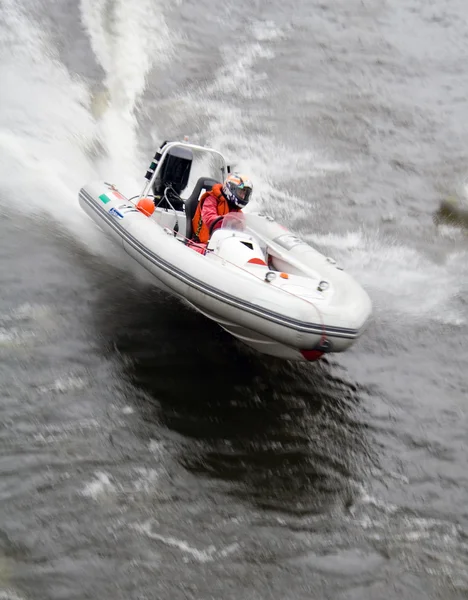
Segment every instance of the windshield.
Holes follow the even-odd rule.
[[[224,216],[223,221],[222,219],[221,229],[229,230],[233,230],[246,232],[247,228],[247,222],[246,215],[240,212],[231,212]]]
[[[266,242],[262,234],[262,229],[258,230],[258,224],[263,225],[265,222],[263,218],[258,215],[240,212],[231,212],[224,216],[221,226],[221,229],[229,231],[229,230],[241,233],[255,239],[264,253],[266,254],[267,247]]]
[[[253,213],[231,212],[223,217],[221,228],[225,230],[229,230],[241,232],[247,235],[254,236],[260,243],[268,243],[269,240],[279,246],[288,251],[294,247],[300,245],[306,245],[306,243],[296,234],[277,222],[271,217],[265,215]]]

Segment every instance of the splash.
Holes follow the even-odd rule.
[[[109,244],[79,207],[77,198],[80,187],[90,181],[115,178],[115,182],[131,185],[132,192],[142,186],[142,166],[138,165],[137,138],[137,118],[138,103],[145,88],[147,75],[156,61],[163,62],[170,54],[169,34],[159,4],[143,0],[134,8],[124,2],[83,1],[81,9],[97,59],[104,69],[108,101],[101,102],[102,118],[96,119],[92,112],[93,102],[87,82],[67,70],[60,60],[54,44],[42,26],[31,19],[25,4],[14,0],[0,0],[0,39],[2,92],[0,96],[0,163],[1,199],[10,209],[35,214],[47,213],[91,248],[99,252],[110,251]],[[157,28],[158,34],[143,35],[150,20]],[[106,152],[96,160],[96,146],[104,148]]]
[[[173,118],[185,123],[188,115],[192,118],[189,127],[194,123],[203,122],[202,141],[224,153],[234,169],[251,174],[254,181],[255,193],[248,210],[275,209],[275,216],[287,223],[292,214],[305,213],[310,210],[310,198],[298,196],[291,192],[291,181],[308,180],[312,177],[326,177],[328,173],[347,170],[348,166],[324,157],[322,152],[315,149],[293,148],[279,142],[262,127],[259,132],[258,124],[264,117],[264,100],[275,93],[267,74],[262,69],[263,65],[274,60],[279,50],[278,45],[287,37],[286,26],[280,27],[272,21],[255,21],[246,30],[243,37],[221,49],[223,63],[214,75],[212,81],[197,88],[183,92],[174,108]],[[251,108],[246,111],[246,102]]]
[[[216,548],[213,544],[202,550],[189,545],[186,541],[175,538],[171,536],[166,536],[153,531],[151,520],[141,524],[135,524],[134,529],[152,539],[161,542],[167,546],[175,548],[184,554],[188,555],[197,562],[204,563],[211,562],[221,558],[227,557],[239,548],[239,544],[235,542],[223,548]]]
[[[79,209],[77,201],[77,191],[82,183],[93,176],[93,169],[84,150],[93,140],[95,126],[87,109],[88,95],[86,88],[78,78],[73,78],[59,61],[46,33],[29,20],[26,12],[17,1],[1,0],[3,22],[0,26],[0,47],[2,58],[0,65],[0,77],[2,81],[2,92],[0,100],[0,177],[3,202],[7,201],[10,209],[28,213],[47,212],[63,224],[85,236],[87,232],[85,216]]]
[[[95,472],[95,479],[87,484],[81,492],[83,496],[91,498],[95,500],[107,495],[111,495],[115,493],[115,485],[112,483],[110,475],[104,472]]]
[[[130,3],[125,0],[82,0],[80,5],[82,21],[86,28],[95,57],[105,74],[103,82],[104,90],[94,97],[94,113],[98,118],[98,135],[106,150],[108,161],[106,159],[107,177],[118,182],[124,190],[126,185],[133,191],[141,186],[142,159],[138,151],[138,127],[137,114],[142,95],[146,88],[147,77],[156,61],[160,65],[165,63],[170,58],[172,51],[171,37],[163,15],[163,3],[150,0],[141,0],[137,3]],[[151,22],[151,30],[147,28]]]
[[[365,233],[361,231],[354,231],[343,234],[314,234],[307,236],[306,240],[332,256],[360,281],[371,294],[375,309],[382,313],[380,319],[385,315],[405,314],[414,319],[424,319],[428,317],[445,324],[459,326],[467,321],[464,307],[460,306],[459,297],[463,290],[461,281],[466,278],[460,275],[466,272],[466,253],[454,251],[446,256],[444,264],[438,264],[417,250],[395,241],[383,241],[380,232]]]

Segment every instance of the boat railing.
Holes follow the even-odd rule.
[[[165,158],[170,149],[176,147],[180,147],[204,153],[209,153],[216,156],[221,159],[222,165],[221,169],[222,173],[222,179],[223,181],[229,172],[229,166],[224,155],[220,152],[212,148],[189,143],[190,142],[176,142],[168,142],[161,148],[157,151],[155,155],[148,171],[151,175],[147,180],[141,193],[139,199],[147,196],[163,167]]]

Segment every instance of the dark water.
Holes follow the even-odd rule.
[[[468,596],[467,386],[467,239],[465,231],[433,223],[439,199],[466,173],[468,6],[462,0],[346,2],[221,3],[203,2],[49,2],[0,0],[0,204],[2,208],[0,258],[0,598],[251,599],[456,599]],[[367,333],[350,352],[313,365],[285,363],[250,352],[217,327],[154,288],[78,209],[77,190],[92,177],[141,186],[147,160],[160,140],[184,135],[227,152],[255,181],[255,201],[339,260],[367,288],[374,304],[374,319]]]

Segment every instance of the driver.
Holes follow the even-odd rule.
[[[248,203],[250,199],[253,187],[252,182],[246,176],[235,173],[227,176],[224,184],[215,184],[210,191],[203,194],[200,199],[192,221],[193,235],[193,241],[205,244],[209,241],[210,233],[210,229],[214,224],[213,231],[221,225],[222,217],[231,212],[240,212]]]

